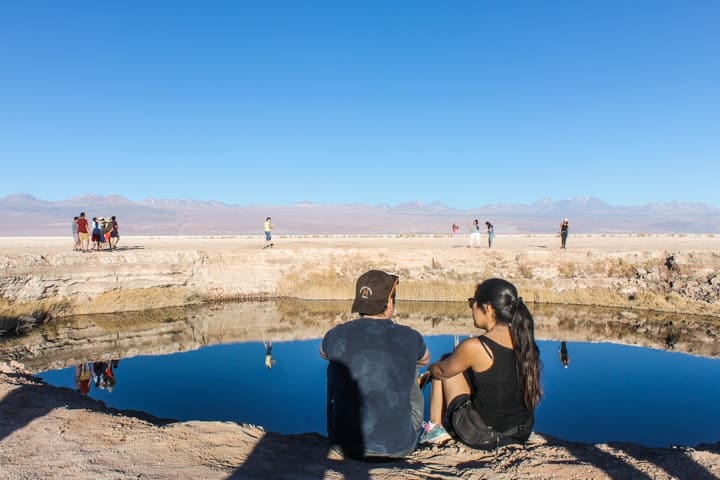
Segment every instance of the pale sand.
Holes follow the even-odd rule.
[[[667,235],[633,234],[569,235],[566,251],[560,249],[560,239],[557,235],[519,234],[515,235],[496,235],[492,250],[505,252],[524,251],[545,251],[556,249],[560,252],[594,252],[600,253],[648,251],[711,251],[720,252],[720,235],[707,234]],[[450,248],[473,250],[488,250],[485,236],[481,237],[481,247],[469,248],[469,235],[463,235],[454,240],[448,236],[395,236],[387,235],[369,236],[365,235],[311,236],[292,236],[274,235],[275,249],[330,248],[388,248],[393,250],[436,249],[440,251]],[[215,252],[242,250],[256,250],[264,244],[264,237],[232,236],[123,236],[120,241],[119,248],[138,247],[145,249],[188,249]],[[72,237],[0,237],[0,254],[37,253],[58,254],[72,251]]]

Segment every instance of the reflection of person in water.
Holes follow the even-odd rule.
[[[92,376],[92,369],[93,367],[91,362],[83,362],[75,367],[75,373],[74,377],[75,381],[76,389],[80,394],[86,395],[89,393],[90,387],[90,383]]]
[[[565,341],[561,341],[561,344],[559,350],[559,354],[562,365],[563,364],[564,368],[568,367],[570,361],[566,343]]]
[[[272,342],[270,341],[265,341],[264,344],[266,350],[265,355],[265,365],[267,369],[272,369],[275,363],[275,361],[272,356]]]
[[[119,360],[111,360],[110,362],[104,361],[97,361],[93,363],[93,377],[96,388],[106,389],[111,393],[116,383],[116,379],[114,369],[119,366]]]

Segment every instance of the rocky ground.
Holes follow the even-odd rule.
[[[381,268],[401,275],[400,300],[462,301],[471,293],[474,283],[494,275],[509,279],[518,286],[526,300],[543,303],[601,305],[720,316],[720,236],[705,235],[683,236],[664,235],[572,236],[567,250],[560,250],[557,237],[546,235],[517,235],[497,237],[493,248],[468,248],[463,238],[457,241],[443,236],[407,237],[367,236],[363,237],[277,238],[274,248],[262,249],[262,239],[242,237],[124,237],[117,252],[72,253],[65,238],[0,238],[0,299],[7,303],[0,311],[0,320],[7,311],[59,315],[159,308],[207,299],[290,297],[309,299],[348,299],[353,295],[355,279],[369,268]]]
[[[38,312],[69,313],[122,310],[138,291],[156,307],[207,298],[265,297],[305,292],[308,298],[327,298],[332,290],[336,298],[346,298],[355,276],[368,266],[399,271],[406,298],[444,300],[466,297],[475,281],[494,274],[516,281],[525,297],[538,301],[611,304],[639,309],[652,308],[719,316],[720,240],[712,236],[667,236],[571,237],[568,250],[558,250],[555,237],[519,236],[496,239],[496,249],[470,249],[441,237],[405,238],[279,239],[273,250],[261,248],[261,240],[238,238],[124,238],[124,251],[85,253],[67,252],[66,239],[0,239],[0,293],[4,299],[5,330],[18,324],[15,314],[25,308],[30,318]],[[177,422],[153,418],[138,412],[116,411],[68,389],[50,387],[29,373],[27,369],[6,357],[0,364],[0,479],[168,479],[172,478],[327,479],[572,478],[625,479],[720,479],[720,444],[651,449],[631,444],[575,444],[535,433],[526,447],[505,447],[496,452],[478,452],[456,444],[419,450],[404,462],[368,463],[341,459],[320,435],[281,436],[253,426],[214,422]],[[715,341],[695,347],[714,351]],[[326,281],[328,290],[313,288]],[[658,342],[665,332],[658,329]]]
[[[66,389],[52,387],[27,374],[16,364],[0,363],[0,479],[71,479],[82,480],[113,479],[379,479],[638,479],[714,479],[720,477],[720,444],[658,449],[629,444],[578,445],[535,433],[525,447],[507,446],[496,452],[475,451],[456,443],[421,449],[404,461],[375,463],[346,460],[330,449],[326,438],[316,434],[285,436],[266,432],[255,426],[216,422],[177,422],[149,417],[141,413],[106,409],[103,404]]]

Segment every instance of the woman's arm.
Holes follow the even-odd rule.
[[[450,378],[471,368],[477,371],[483,371],[489,369],[493,361],[481,345],[477,337],[472,337],[461,342],[451,355],[444,360],[441,360],[430,365],[428,369],[434,379],[445,379]]]

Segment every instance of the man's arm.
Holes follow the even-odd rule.
[[[426,348],[424,354],[417,362],[417,365],[422,366],[424,366],[428,364],[430,359],[430,353],[426,346]]]

